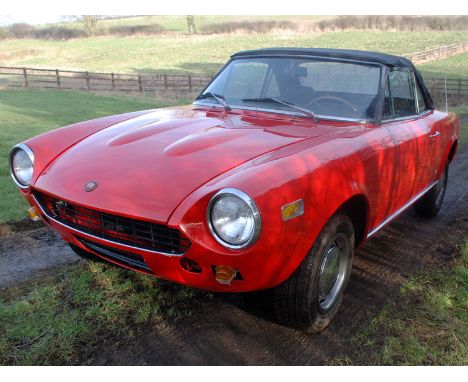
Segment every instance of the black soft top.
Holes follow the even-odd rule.
[[[415,67],[411,61],[404,57],[376,52],[356,50],[342,49],[316,48],[267,48],[261,49],[238,52],[231,56],[233,58],[256,56],[276,56],[280,55],[297,56],[308,56],[341,59],[354,60],[358,61],[382,64],[391,67],[400,67],[407,68],[414,71],[416,79],[419,84],[428,107],[432,109],[434,108],[433,100],[423,81],[421,74]]]

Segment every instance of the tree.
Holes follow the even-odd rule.
[[[79,16],[75,16],[75,19],[83,24],[83,25],[85,32],[88,36],[92,36],[96,34],[97,26],[98,22],[102,19],[102,16],[98,15],[81,15]]]

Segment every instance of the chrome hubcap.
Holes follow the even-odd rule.
[[[345,280],[348,263],[348,242],[345,233],[339,233],[330,242],[326,249],[320,265],[319,272],[318,288],[320,308],[324,310],[328,309],[333,305],[340,293]]]

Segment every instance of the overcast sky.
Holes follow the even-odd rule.
[[[35,25],[40,24],[60,22],[64,17],[60,15],[47,15],[44,14],[40,15],[0,15],[0,25],[8,25],[14,23],[22,22]]]

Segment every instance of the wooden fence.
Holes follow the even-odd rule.
[[[169,93],[184,94],[189,94],[198,92],[211,80],[211,76],[196,75],[142,74],[129,74],[63,70],[55,69],[46,69],[19,67],[10,67],[0,66],[0,86],[9,87],[42,88],[115,92],[135,92],[139,93],[156,92],[163,94]]]
[[[432,49],[420,52],[411,53],[405,56],[408,58],[415,64],[431,61],[459,54],[468,51],[468,41],[464,41],[464,42],[442,46]]]
[[[95,91],[138,93],[148,93],[173,96],[191,96],[201,91],[211,79],[211,76],[191,75],[183,74],[179,75],[159,74],[135,74],[107,73],[50,69],[25,68],[17,67],[0,67],[0,87],[46,88]],[[452,107],[468,103],[468,79],[446,79],[426,77],[425,82],[435,100],[445,99],[445,89]]]

